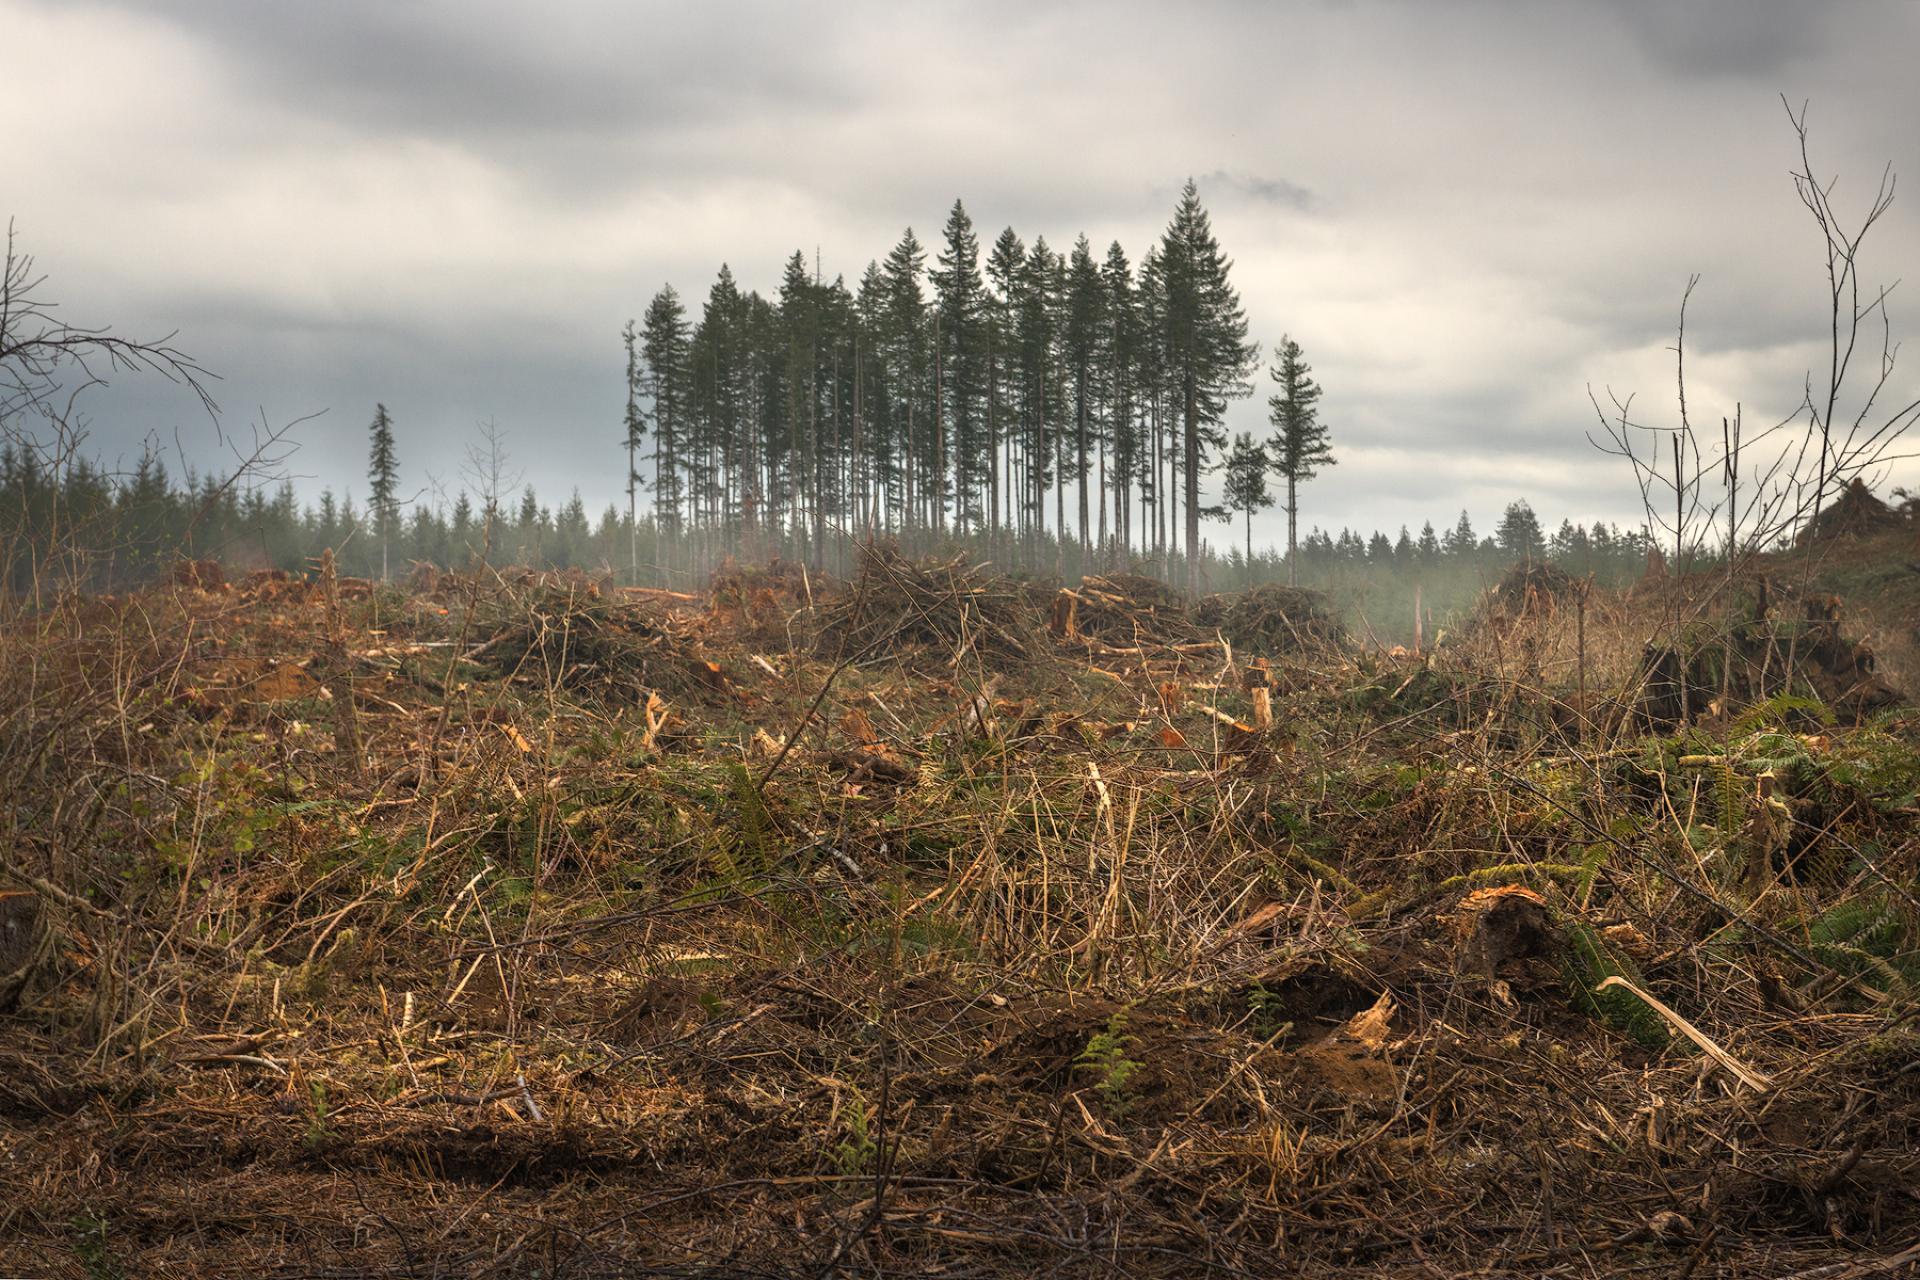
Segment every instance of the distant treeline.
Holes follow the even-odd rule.
[[[302,568],[330,548],[341,573],[396,578],[414,561],[440,566],[487,562],[611,572],[632,583],[698,587],[727,557],[762,562],[776,555],[847,574],[860,539],[884,538],[910,554],[961,552],[1014,572],[1074,579],[1086,572],[1140,571],[1203,592],[1292,578],[1366,614],[1380,604],[1384,584],[1406,583],[1425,608],[1442,612],[1509,561],[1550,556],[1609,579],[1640,567],[1647,545],[1640,533],[1565,524],[1549,535],[1525,502],[1513,502],[1490,535],[1476,533],[1464,512],[1445,531],[1327,532],[1301,518],[1302,487],[1335,461],[1318,386],[1297,342],[1285,336],[1273,350],[1268,438],[1225,432],[1228,403],[1252,395],[1260,354],[1198,189],[1188,182],[1162,235],[1133,262],[1117,241],[1100,254],[1083,234],[1064,252],[1005,228],[985,246],[958,199],[931,254],[910,229],[851,283],[795,250],[771,296],[743,288],[724,264],[694,316],[669,285],[624,329],[624,428],[607,445],[623,454],[625,503],[590,514],[578,491],[556,506],[519,487],[499,429],[486,423],[460,469],[464,487],[451,497],[406,498],[401,433],[384,405],[375,406],[362,502],[326,490],[306,505],[290,484],[260,483],[260,470],[174,479],[152,452],[121,476],[82,461],[72,432],[44,447],[0,421],[0,523],[7,584],[16,592],[51,581],[105,588],[141,583],[181,557],[217,557],[230,568]],[[1256,548],[1252,520],[1275,501],[1287,515],[1287,552]],[[1217,498],[1206,478],[1225,471]]]
[[[49,470],[30,449],[0,448],[0,531],[10,589],[19,593],[55,581],[116,590],[153,580],[181,558],[219,558],[233,573],[253,568],[310,569],[325,550],[333,550],[340,573],[402,579],[414,562],[454,568],[478,562],[604,573],[643,585],[700,586],[714,564],[691,532],[669,533],[647,512],[636,522],[611,505],[592,515],[577,490],[556,508],[527,486],[493,510],[462,492],[449,502],[417,501],[405,506],[384,533],[375,512],[329,490],[303,505],[290,481],[255,487],[216,475],[172,476],[158,457],[148,454],[126,475],[112,475],[82,459]],[[1641,572],[1649,548],[1645,534],[1601,523],[1581,527],[1565,520],[1549,534],[1525,500],[1512,502],[1492,533],[1482,536],[1463,513],[1441,533],[1431,523],[1398,533],[1312,530],[1300,540],[1300,582],[1330,592],[1338,604],[1363,611],[1382,636],[1407,631],[1413,588],[1423,586],[1426,609],[1439,618],[1517,559],[1549,559],[1608,583]],[[1238,546],[1223,549],[1207,544],[1202,566],[1203,588],[1229,590],[1287,578],[1284,552],[1258,550],[1250,563]],[[1156,573],[1166,568],[1137,552],[1119,561],[1070,539],[1044,542],[1046,571],[1069,578],[1117,569]],[[922,540],[919,551],[962,551],[1009,565],[986,532]],[[791,552],[781,541],[745,538],[726,549],[748,561]],[[815,563],[842,574],[851,568],[835,548]]]

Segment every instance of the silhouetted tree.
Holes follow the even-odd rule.
[[[1160,244],[1165,296],[1163,345],[1182,430],[1180,445],[1188,585],[1199,586],[1200,475],[1208,468],[1208,451],[1225,446],[1220,424],[1228,401],[1251,393],[1246,379],[1254,367],[1256,347],[1247,341],[1247,319],[1229,279],[1231,263],[1220,248],[1194,183],[1190,178]]]
[[[369,495],[368,514],[380,543],[380,571],[383,581],[389,577],[389,545],[399,526],[397,457],[391,419],[384,404],[376,404],[376,414],[370,426],[371,441],[369,459]]]
[[[1266,477],[1271,464],[1264,447],[1256,442],[1250,433],[1242,432],[1235,435],[1226,465],[1225,490],[1226,505],[1230,511],[1243,513],[1245,521],[1247,562],[1251,565],[1253,556],[1252,547],[1251,522],[1254,513],[1272,505],[1274,500],[1267,488]]]
[[[1530,560],[1542,558],[1546,550],[1540,522],[1529,503],[1521,499],[1508,504],[1496,529],[1495,538],[1498,548],[1511,559]]]
[[[1289,582],[1297,582],[1297,540],[1298,486],[1316,476],[1320,467],[1335,465],[1328,430],[1319,418],[1318,403],[1322,393],[1302,355],[1300,344],[1285,336],[1275,352],[1277,362],[1270,371],[1271,379],[1280,389],[1269,397],[1269,419],[1274,428],[1267,447],[1274,467],[1287,486],[1283,505],[1288,517]]]

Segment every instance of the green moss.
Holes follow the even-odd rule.
[[[1578,885],[1588,876],[1586,866],[1560,863],[1504,863],[1481,868],[1443,880],[1439,887],[1442,891],[1498,885],[1519,884],[1533,886],[1550,882],[1560,882]]]

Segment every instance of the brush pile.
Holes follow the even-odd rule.
[[[1583,588],[1583,582],[1558,566],[1542,561],[1525,560],[1514,564],[1488,593],[1482,607],[1483,616],[1504,621],[1548,618],[1577,603]]]
[[[763,566],[744,566],[729,557],[713,575],[708,589],[709,617],[716,623],[750,636],[763,647],[793,648],[798,623],[816,607],[816,599],[833,595],[838,585],[823,577],[813,577],[802,564],[775,557]]]
[[[1697,628],[1677,643],[1648,643],[1635,679],[1640,717],[1655,727],[1668,727],[1721,710],[1732,710],[1781,697],[1810,699],[1853,721],[1902,704],[1904,697],[1877,673],[1877,658],[1871,645],[1845,637],[1841,624],[1842,603],[1837,596],[1815,595],[1802,600],[1803,618],[1775,618],[1765,614],[1721,631]]]
[[[474,622],[489,637],[466,656],[513,680],[595,695],[617,703],[644,703],[653,691],[671,697],[724,690],[728,683],[720,665],[705,654],[697,631],[676,614],[639,602],[611,599],[594,583],[545,575],[512,581],[474,603]]]
[[[1341,653],[1349,646],[1348,636],[1321,593],[1279,584],[1265,584],[1244,592],[1206,597],[1193,611],[1194,620],[1209,631],[1216,631],[1231,644],[1236,652],[1256,656],[1301,655],[1327,655]]]
[[[1856,476],[1838,497],[1801,530],[1796,538],[1796,545],[1804,546],[1811,541],[1866,538],[1902,527],[1905,522],[1901,514],[1872,493],[1861,478]]]
[[[1060,588],[1050,607],[1049,630],[1056,638],[1066,640],[1093,640],[1108,646],[1131,647],[1165,647],[1202,641],[1206,638],[1190,617],[1186,598],[1169,585],[1139,574],[1087,575],[1077,588]]]
[[[223,567],[217,559],[183,559],[173,563],[168,577],[176,585],[210,593],[226,591],[228,584]]]
[[[997,666],[1029,660],[1036,648],[1036,625],[1018,584],[969,564],[965,558],[914,560],[890,547],[876,544],[861,547],[858,586],[840,593],[822,609],[814,648],[822,657],[916,650],[953,661],[970,652]]]

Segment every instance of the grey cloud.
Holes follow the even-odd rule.
[[[1841,0],[1814,5],[1798,0],[1722,0],[1718,3],[1673,4],[1655,0],[1602,0],[1649,58],[1680,73],[1770,79],[1791,71],[1796,63],[1814,60],[1827,50],[1832,35],[1852,23],[1877,20],[1873,7]]]
[[[1357,458],[1313,484],[1311,522],[1367,525],[1449,519],[1464,502],[1487,524],[1521,482],[1544,516],[1625,514],[1632,492],[1585,444],[1587,383],[1640,391],[1650,409],[1670,399],[1672,325],[1687,275],[1704,272],[1689,330],[1705,397],[1762,402],[1794,395],[1817,324],[1818,263],[1785,174],[1792,157],[1775,90],[1812,97],[1819,161],[1852,184],[1888,161],[1913,175],[1920,88],[1900,67],[1920,35],[1920,10],[1902,3],[1542,3],[981,7],[573,4],[262,4],[247,0],[79,5],[0,0],[0,28],[50,42],[16,56],[63,71],[62,100],[104,109],[46,114],[18,83],[0,83],[0,113],[42,121],[32,183],[6,194],[75,320],[165,332],[226,376],[218,395],[238,422],[326,409],[294,467],[336,488],[361,487],[366,419],[385,400],[402,428],[402,463],[453,481],[476,419],[494,416],[547,501],[579,483],[594,508],[616,497],[606,465],[620,412],[618,326],[669,280],[696,309],[723,258],[747,286],[770,289],[796,246],[852,280],[910,224],[929,242],[958,195],[985,237],[1006,225],[1064,248],[1079,231],[1138,256],[1163,228],[1182,179],[1197,176],[1264,350],[1290,329],[1318,367],[1337,444]],[[199,439],[192,407],[151,381],[122,380],[92,403],[97,440],[113,453],[152,429]],[[1869,243],[1870,277],[1912,275],[1920,218],[1904,203]],[[1264,384],[1228,425],[1264,431]],[[114,72],[87,70],[117,48]]]
[[[197,40],[221,51],[229,71],[255,96],[383,132],[413,132],[458,140],[487,135],[615,134],[641,125],[753,115],[769,106],[852,102],[851,85],[813,56],[796,56],[810,20],[795,7],[768,3],[730,13],[720,6],[687,6],[664,12],[636,6],[553,6],[532,22],[525,6],[495,0],[455,5],[356,0],[320,5],[257,4],[244,0],[171,0],[128,7],[133,13],[164,15]]]
[[[1234,173],[1223,170],[1215,170],[1196,180],[1205,190],[1222,187],[1249,197],[1258,202],[1280,206],[1304,212],[1311,210],[1319,203],[1315,193],[1308,188],[1283,178]]]

